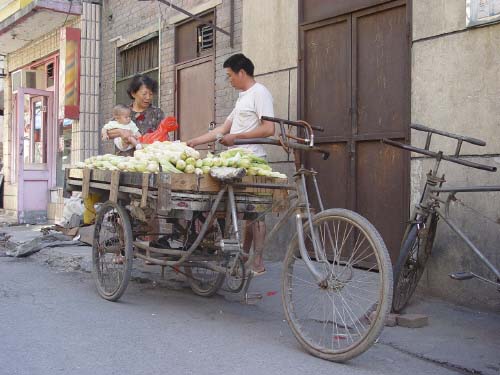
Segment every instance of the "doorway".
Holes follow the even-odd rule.
[[[319,172],[321,189],[323,193],[326,207],[345,207],[358,212],[372,222],[381,234],[394,262],[397,258],[401,241],[409,214],[409,156],[400,150],[381,144],[380,139],[387,138],[403,141],[409,140],[410,107],[410,51],[409,14],[406,1],[360,0],[329,2],[302,0],[301,7],[299,75],[300,95],[300,116],[310,123],[325,127],[326,131],[316,135],[316,142],[332,152],[328,163],[313,155],[306,155],[306,164]]]
[[[49,188],[55,184],[55,143],[56,129],[53,113],[54,103],[53,93],[49,91],[26,88],[20,88],[14,95],[15,121],[14,132],[12,180],[17,183],[17,200],[18,221],[22,223],[43,222],[47,220],[47,209],[49,194]]]

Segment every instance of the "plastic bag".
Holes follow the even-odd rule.
[[[161,122],[156,130],[150,133],[147,133],[137,138],[139,142],[145,144],[151,144],[157,141],[163,142],[169,140],[168,134],[169,132],[177,130],[179,126],[175,117],[165,117]]]

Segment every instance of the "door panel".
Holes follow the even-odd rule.
[[[306,154],[308,165],[318,172],[317,179],[319,188],[322,193],[322,200],[325,208],[342,207],[347,207],[349,196],[348,192],[349,186],[349,154],[347,151],[347,143],[340,143],[322,144],[321,147],[329,151],[330,155],[329,161],[325,162],[320,154],[314,153],[310,153]],[[317,203],[314,191],[314,185],[309,182],[308,190],[314,207],[319,207]]]
[[[406,6],[401,6],[371,13],[361,13],[353,16],[353,25],[357,43],[357,49],[353,51],[356,55],[357,106],[358,134],[405,131],[403,124],[409,124],[408,111],[404,111],[409,102],[409,83],[408,44],[406,14]]]
[[[380,232],[388,247],[393,261],[397,258],[409,208],[409,156],[379,142],[386,137],[405,141],[409,139],[410,103],[410,74],[408,20],[405,0],[384,1],[328,2],[321,2],[302,0],[302,6],[307,8],[308,4],[315,8],[309,14],[316,12],[318,7],[329,8],[322,13],[326,15],[339,11],[341,5],[357,11],[364,4],[366,9],[300,26],[300,117],[313,124],[325,127],[327,132],[315,134],[317,143],[330,149],[332,155],[327,162],[314,155],[305,155],[306,166],[319,171],[319,184],[326,207],[345,207],[359,212],[370,220]]]
[[[326,140],[334,136],[350,136],[351,130],[349,113],[350,93],[350,37],[350,20],[344,17],[310,29],[306,29],[303,39],[304,45],[304,60],[303,79],[305,92],[314,94],[304,96],[304,115],[311,123],[322,124],[325,128],[325,132],[316,134],[318,141]],[[337,88],[332,96],[332,87]]]
[[[214,118],[214,69],[212,57],[202,59],[186,64],[181,65],[176,68],[177,73],[176,75],[177,79],[176,86],[177,90],[176,113],[179,124],[179,136],[183,141],[207,133],[209,124]]]
[[[357,170],[356,199],[357,211],[375,225],[377,229],[381,234],[394,262],[398,253],[406,223],[402,215],[408,203],[402,184],[401,174],[406,168],[407,159],[404,151],[375,141],[357,143],[356,172]]]

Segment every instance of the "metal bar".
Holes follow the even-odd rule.
[[[193,14],[186,10],[173,4],[169,1],[165,0],[156,0],[192,18],[205,24],[206,20],[198,16]],[[212,24],[208,23],[207,25],[220,32],[230,37],[231,37],[231,33],[224,30]],[[138,0],[141,1],[151,1],[149,0]]]
[[[239,188],[248,188],[252,187],[256,188],[273,189],[294,190],[296,190],[296,186],[287,184],[287,185],[283,184],[263,183],[236,183],[232,184],[234,188],[238,189]]]
[[[261,120],[269,121],[278,123],[282,122],[285,124],[291,125],[304,128],[308,128],[307,127],[304,123],[296,121],[294,121],[278,118],[266,116],[261,116]],[[310,125],[312,129],[318,131],[322,132],[325,130],[324,127]]]
[[[233,224],[234,234],[239,244],[240,242],[240,236],[238,228],[238,224],[237,211],[235,200],[233,187],[232,185],[228,185],[228,191],[230,206]]]
[[[229,35],[230,39],[230,47],[233,48],[234,46],[234,0],[231,0],[230,3],[230,31]]]
[[[494,186],[485,186],[463,187],[452,187],[440,188],[436,188],[430,189],[434,192],[448,192],[452,193],[461,192],[491,192],[500,191],[500,186],[496,185]]]
[[[446,223],[467,245],[480,259],[496,276],[496,277],[500,279],[500,271],[489,261],[466,235],[462,232],[460,228],[456,225],[438,210],[435,210],[438,214]]]
[[[165,249],[155,248],[148,245],[139,241],[134,241],[133,243],[137,248],[142,250],[160,254],[165,255],[177,256],[181,256],[185,254],[185,250]]]
[[[464,136],[443,131],[431,128],[428,127],[423,125],[417,124],[411,124],[410,127],[415,130],[424,132],[428,132],[459,140],[460,140],[476,145],[481,146],[485,146],[486,142],[482,141],[482,140],[470,137]]]
[[[486,171],[495,172],[498,168],[464,160],[451,156],[447,156],[443,155],[441,160],[446,160],[454,163],[477,169],[485,170]],[[417,153],[429,156],[436,158],[438,155],[438,153],[419,148],[409,145],[387,139],[382,139],[382,142],[389,144],[393,146]]]

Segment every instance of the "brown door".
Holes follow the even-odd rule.
[[[179,124],[179,138],[184,141],[203,134],[207,132],[210,123],[214,118],[214,67],[212,57],[205,57],[187,63],[181,64],[176,67],[176,113]],[[204,148],[208,147],[205,144]]]
[[[321,2],[313,0],[303,0],[301,4],[302,22],[300,28],[300,116],[311,123],[324,126],[327,130],[322,134],[316,134],[316,141],[332,151],[327,163],[312,155],[306,155],[306,164],[320,172],[319,179],[325,207],[345,207],[355,210],[370,220],[381,233],[394,261],[397,257],[408,214],[409,198],[409,157],[398,150],[379,143],[382,138],[405,140],[409,139],[410,105],[410,89],[409,32],[406,1],[394,1],[362,0],[331,2]],[[320,19],[325,14],[331,18]]]

